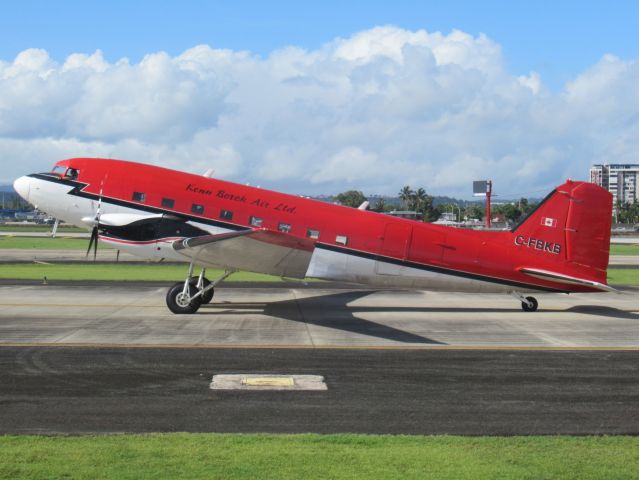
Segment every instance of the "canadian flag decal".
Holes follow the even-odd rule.
[[[547,227],[556,227],[557,221],[555,218],[546,217],[542,217],[541,222],[541,224]]]

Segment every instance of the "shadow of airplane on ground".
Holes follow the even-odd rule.
[[[507,312],[525,315],[532,315],[517,308],[508,309],[491,307],[434,307],[368,306],[348,305],[356,300],[377,292],[378,290],[352,290],[336,293],[272,302],[215,303],[201,307],[200,314],[213,313],[217,315],[238,315],[245,314],[247,310],[260,310],[266,315],[273,317],[320,326],[397,342],[427,345],[448,345],[446,343],[354,316],[358,312],[376,313],[393,312],[433,313],[438,312],[463,313],[484,313],[488,312],[503,313]],[[639,320],[639,314],[611,307],[598,305],[579,305],[563,309],[541,309],[539,313],[549,312],[554,313],[568,312],[623,319]],[[323,315],[319,312],[336,312],[333,316]]]
[[[617,308],[598,305],[579,305],[568,308],[564,311],[609,317],[635,320],[639,320],[639,314],[631,311],[621,310]]]
[[[272,302],[213,303],[201,307],[200,313],[212,313],[213,309],[216,315],[232,315],[245,314],[247,310],[262,310],[265,315],[344,331],[403,343],[439,345],[447,345],[445,343],[375,322],[356,317],[352,312],[359,311],[376,312],[395,311],[399,309],[372,306],[363,308],[349,307],[348,304],[358,299],[376,292],[375,290],[357,290],[303,298]],[[328,311],[338,311],[337,317],[317,315],[317,312]],[[311,317],[303,312],[315,312]],[[419,311],[419,309],[404,309],[408,311]]]

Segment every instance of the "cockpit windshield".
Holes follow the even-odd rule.
[[[52,173],[57,175],[64,179],[69,179],[73,180],[77,179],[78,175],[78,170],[70,167],[59,165],[53,167]]]

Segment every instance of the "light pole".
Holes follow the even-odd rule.
[[[451,209],[454,216],[454,209],[457,208],[458,212],[459,212],[457,217],[457,222],[460,222],[461,220],[461,210],[460,206],[455,204],[451,204]]]
[[[491,205],[492,182],[492,181],[488,179],[487,183],[486,196],[486,228],[490,229],[491,225],[490,213]]]

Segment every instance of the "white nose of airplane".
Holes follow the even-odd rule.
[[[14,181],[13,185],[15,190],[24,200],[28,202],[29,198],[31,183],[29,176],[23,176]]]

